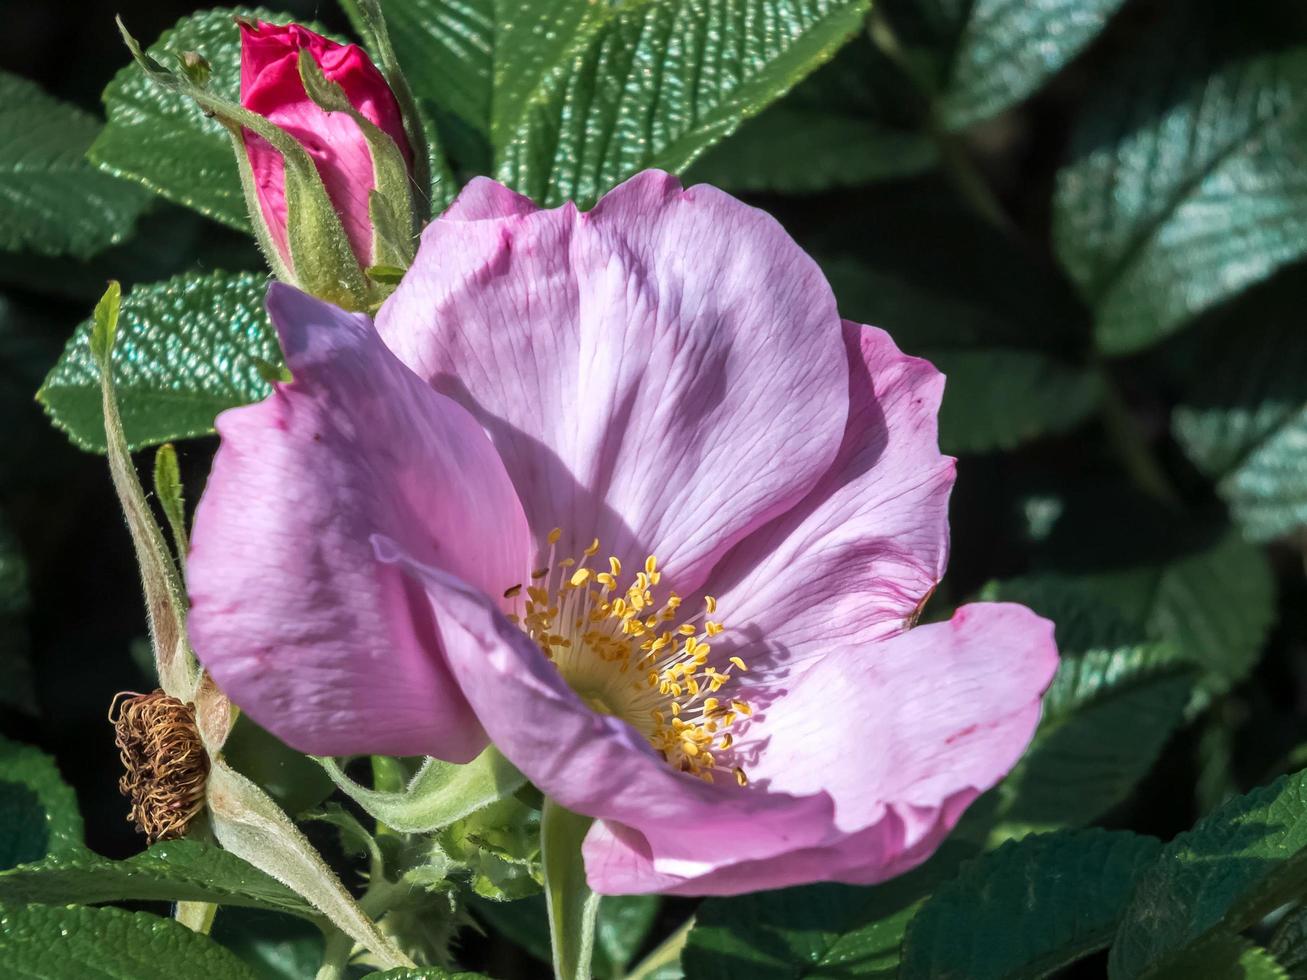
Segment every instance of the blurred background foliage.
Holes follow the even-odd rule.
[[[795,962],[835,975],[893,975],[906,922],[937,881],[953,883],[908,932],[902,975],[1008,975],[933,959],[932,929],[956,935],[947,902],[971,902],[957,859],[1031,831],[1096,825],[1169,839],[1239,794],[1307,764],[1307,586],[1307,323],[1307,7],[1270,0],[882,0],[834,57],[784,94],[727,87],[695,108],[694,139],[661,139],[684,124],[686,107],[619,97],[639,89],[639,45],[712,4],[634,4],[650,22],[618,24],[610,44],[579,60],[568,89],[516,123],[506,108],[522,98],[492,52],[454,58],[479,6],[388,0],[394,40],[453,165],[443,185],[491,169],[545,202],[594,196],[649,161],[716,184],[773,213],[826,269],[847,317],[887,328],[904,350],[932,359],[948,376],[940,440],[960,461],[952,509],[953,559],[928,616],[977,596],[1017,599],[1055,618],[1065,659],[1033,749],[1008,781],[977,804],[948,848],[922,870],[884,889],[826,888],[704,904],[684,961],[689,976],[797,976]],[[158,155],[129,113],[134,79],[118,81],[121,115],[103,132],[102,90],[128,62],[111,20],[116,12],[145,41],[194,11],[188,0],[5,3],[6,43],[0,51],[0,463],[0,730],[50,753],[76,794],[90,848],[113,858],[141,850],[116,787],[118,762],[105,712],[115,691],[151,688],[137,575],[102,457],[77,450],[33,399],[36,390],[75,442],[96,442],[95,396],[68,341],[111,276],[129,288],[188,273],[191,302],[141,290],[131,308],[142,322],[203,324],[219,310],[256,309],[264,272],[220,156],[201,140],[182,160],[193,172],[156,173],[152,195],[135,181]],[[277,358],[254,320],[205,348],[219,372],[164,415],[173,370],[184,371],[192,353],[166,328],[140,330],[123,385],[128,430],[139,445],[204,432],[217,409],[258,396],[264,381],[252,358]],[[536,898],[499,905],[482,898],[470,908],[483,931],[464,929],[458,948],[464,964],[509,977],[540,974]],[[1110,870],[1098,882],[1108,935],[1135,881],[1128,870],[1156,857],[1146,839],[1073,829],[1076,860]],[[272,976],[307,976],[317,957],[251,913],[231,912],[214,934]],[[668,933],[695,905],[683,901],[623,906],[605,976]],[[710,29],[723,73],[775,39],[749,19],[768,5],[734,3],[739,19]],[[215,442],[203,437],[179,444],[190,500],[198,497]],[[348,35],[348,16],[328,3],[282,2],[279,11]],[[1038,853],[1010,851],[992,881],[1027,882],[1017,863],[1057,867],[1057,843]],[[564,117],[607,127],[612,146],[568,130]],[[262,778],[275,783],[281,770],[259,734],[248,765],[274,760]],[[873,922],[851,951],[838,952],[841,932]],[[37,194],[51,221],[21,220]]]

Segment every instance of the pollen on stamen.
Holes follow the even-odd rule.
[[[556,557],[555,549],[564,532],[557,527],[547,535],[548,565],[527,570],[527,584],[521,582],[503,592],[512,610],[509,616],[541,649],[588,704],[628,720],[673,768],[713,783],[713,771],[732,775],[740,787],[749,785],[743,769],[730,763],[734,726],[753,715],[748,701],[737,698],[724,702],[714,695],[732,681],[732,670],[748,671],[742,658],[730,655],[720,670],[710,663],[712,647],[706,640],[724,633],[725,625],[708,617],[717,612],[717,598],[705,595],[702,611],[685,619],[681,612],[682,598],[673,591],[658,595],[663,573],[655,556],[648,556],[624,583],[622,560],[613,555],[591,568],[590,561],[601,551],[597,538],[576,557]],[[728,753],[725,761],[713,753]]]

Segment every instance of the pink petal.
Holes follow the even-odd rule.
[[[308,151],[318,170],[331,201],[340,216],[352,249],[364,267],[372,263],[372,225],[369,209],[369,193],[375,186],[371,154],[360,128],[345,113],[326,113],[308,98],[298,71],[298,51],[307,48],[327,79],[340,85],[352,105],[393,139],[408,161],[412,157],[398,104],[380,72],[357,45],[340,45],[296,24],[281,26],[260,21],[255,27],[242,23],[241,104],[286,130]],[[281,157],[265,140],[247,131],[244,136],[263,216],[284,259],[290,261],[287,239],[284,164]]]
[[[799,844],[787,854],[766,861],[744,858],[723,847],[718,864],[693,877],[669,874],[646,839],[610,827],[593,832],[586,842],[587,871],[593,888],[605,892],[660,891],[677,894],[729,894],[819,880],[869,884],[901,874],[927,858],[948,834],[972,800],[1003,777],[1022,755],[1038,723],[1041,696],[1058,665],[1051,624],[1018,605],[984,604],[961,607],[950,622],[919,627],[864,649],[844,648],[795,668],[788,676],[771,679],[774,696],[751,728],[752,743],[740,741],[752,782],[749,792],[798,796],[826,795],[834,801],[834,818],[817,844]],[[759,822],[790,816],[761,811]]]
[[[762,859],[791,850],[796,840],[809,840],[805,827],[824,834],[832,819],[830,801],[821,793],[802,800],[782,793],[751,793],[725,781],[710,784],[673,770],[628,723],[586,706],[534,643],[502,616],[488,597],[447,573],[414,560],[395,542],[380,535],[373,540],[379,558],[403,568],[427,590],[440,639],[456,677],[495,745],[547,796],[573,811],[629,826],[658,847],[662,864],[674,868],[711,866],[719,850],[743,859]]]
[[[731,544],[802,499],[836,455],[847,413],[848,369],[832,294],[818,268],[771,218],[708,186],[682,190],[674,178],[651,170],[626,182],[583,216],[570,206],[543,212],[489,181],[474,182],[445,217],[428,227],[416,263],[379,315],[378,330],[400,359],[479,418],[501,452],[537,539],[556,525],[566,531],[560,553],[573,553],[598,536],[606,552],[636,562],[655,550],[668,577],[683,593],[696,586]]]
[[[939,453],[936,421],[945,378],[926,361],[903,355],[884,331],[844,322],[850,365],[850,412],[842,446],[831,469],[799,505],[742,541],[712,574],[707,588],[718,596],[720,616],[729,628],[720,647],[737,646],[751,666],[763,659],[799,659],[837,645],[860,645],[904,630],[944,573],[948,551],[948,498],[955,475],[954,460]],[[751,637],[763,637],[764,652]]]
[[[189,625],[198,657],[222,688],[261,724],[297,749],[315,754],[430,754],[465,762],[485,745],[485,735],[441,656],[426,601],[399,570],[375,561],[369,537],[384,532],[430,563],[449,569],[495,595],[518,580],[529,559],[526,523],[506,474],[485,434],[465,411],[415,377],[383,346],[366,317],[348,314],[286,286],[273,284],[267,303],[296,379],[259,404],[225,412],[217,424],[223,440],[196,517],[188,575],[193,607]]]
[[[965,606],[950,623],[922,627],[862,650],[841,650],[781,674],[756,689],[764,708],[739,742],[751,785],[707,784],[671,769],[627,723],[589,709],[530,640],[500,614],[492,600],[449,574],[414,560],[395,542],[380,536],[374,540],[379,558],[405,568],[426,590],[444,650],[465,693],[495,743],[545,794],[571,810],[599,818],[586,839],[585,856],[590,886],[602,893],[728,894],[822,879],[871,883],[907,871],[932,853],[974,798],[1008,772],[1028,743],[1039,717],[1039,699],[1057,665],[1051,625],[1018,605]]]

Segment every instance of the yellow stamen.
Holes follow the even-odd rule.
[[[714,695],[731,680],[731,673],[710,665],[711,645],[704,640],[721,634],[726,626],[700,613],[683,622],[680,612],[682,597],[659,589],[664,574],[652,554],[624,582],[622,560],[611,555],[602,571],[586,565],[601,549],[597,538],[577,558],[556,556],[554,549],[564,535],[559,527],[548,533],[548,566],[528,570],[530,584],[517,584],[504,591],[510,621],[518,625],[539,647],[584,701],[633,725],[674,769],[713,783],[713,771],[733,773],[739,786],[748,785],[742,768],[733,764],[736,722],[743,724],[753,713],[747,701],[736,699],[724,702]],[[704,597],[706,615],[717,612],[717,598]],[[740,657],[731,655],[728,662],[741,672],[748,669]]]

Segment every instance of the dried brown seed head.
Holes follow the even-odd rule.
[[[157,690],[148,694],[129,693],[115,697],[108,716],[116,731],[115,742],[119,749],[125,772],[119,783],[120,791],[132,801],[128,817],[151,843],[183,836],[191,822],[203,807],[210,762],[199,737],[193,706]]]

